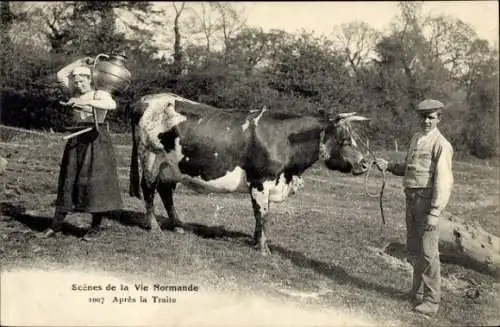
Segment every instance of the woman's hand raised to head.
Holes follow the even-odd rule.
[[[80,59],[80,63],[84,65],[93,65],[94,63],[94,58],[90,57],[87,57]]]

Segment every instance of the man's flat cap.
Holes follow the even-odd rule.
[[[444,108],[444,104],[441,102],[437,100],[431,99],[427,99],[419,103],[416,109],[418,111],[430,110],[434,110],[442,108]]]

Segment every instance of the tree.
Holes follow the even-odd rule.
[[[126,10],[137,19],[140,19],[140,13],[151,13],[151,6],[148,2],[118,1],[106,1],[100,2],[85,1],[81,2],[48,3],[42,6],[35,6],[29,20],[41,22],[43,35],[48,39],[52,53],[69,54],[76,53],[91,53],[108,52],[116,50],[121,44],[126,43],[125,35],[117,29],[118,14]],[[126,26],[133,29],[135,26]],[[148,33],[142,29],[143,34]]]
[[[246,25],[246,21],[245,12],[244,8],[238,10],[235,4],[228,2],[214,2],[213,4],[215,8],[219,15],[220,24],[220,28],[222,31],[223,38],[226,48],[229,41],[232,36],[239,31]]]
[[[344,53],[352,70],[357,73],[360,66],[368,64],[373,51],[375,50],[376,43],[380,38],[380,33],[364,22],[354,21],[352,22],[343,24],[340,26],[335,28],[334,35],[337,45]]]
[[[1,41],[2,46],[7,45],[10,41],[10,30],[14,22],[24,20],[26,19],[26,12],[20,11],[15,12],[12,7],[12,3],[9,1],[2,1],[0,5],[0,23]]]
[[[428,45],[425,50],[428,58],[438,58],[446,68],[451,72],[453,77],[458,81],[464,70],[463,64],[470,45],[477,36],[477,34],[471,26],[458,19],[448,16],[440,15],[433,17],[427,17],[423,25],[423,30],[427,35]]]
[[[459,51],[452,46],[454,41],[459,39],[458,35],[463,35],[462,31],[456,31],[452,29],[454,23],[444,19],[432,20],[422,14],[420,2],[405,2],[399,4],[401,13],[393,23],[391,33],[383,37],[376,45],[377,60],[376,69],[378,76],[376,80],[376,86],[383,95],[379,100],[378,105],[381,110],[389,110],[392,114],[394,124],[401,125],[401,129],[389,128],[397,137],[407,139],[413,131],[414,119],[411,108],[415,107],[423,98],[430,97],[438,98],[445,102],[456,88],[449,67],[450,61],[446,61]],[[423,31],[426,26],[431,28],[430,32]],[[442,46],[446,41],[449,46]],[[464,26],[458,24],[461,28],[465,30]]]
[[[499,93],[499,66],[498,62],[499,58],[497,50],[490,49],[487,41],[483,40],[476,40],[471,48],[471,55],[474,54],[470,59],[470,68],[467,78],[467,102],[469,109],[469,114],[465,117],[469,123],[464,130],[467,136],[466,138],[471,153],[481,158],[487,158],[499,155],[499,119],[498,115]]]
[[[192,32],[194,35],[201,34],[206,46],[207,51],[218,51],[227,47],[229,40],[245,27],[246,21],[244,8],[239,8],[238,4],[223,2],[214,2],[204,3],[197,5],[191,5],[190,8],[193,14],[192,25]]]
[[[181,38],[179,22],[181,15],[185,5],[185,2],[182,2],[179,8],[177,6],[175,2],[173,2],[173,6],[175,10],[174,27],[174,52],[173,56],[174,60],[173,69],[173,75],[176,76],[180,75],[182,68],[182,58],[183,58],[181,42]]]
[[[292,36],[278,48],[272,56],[272,60],[264,70],[270,86],[276,90],[290,96],[306,98],[310,101],[315,102],[318,106],[330,111],[343,111],[350,107],[351,100],[355,98],[351,92],[353,82],[345,66],[342,54],[334,51],[332,47],[332,42],[324,37],[318,37],[310,33],[303,32],[297,36]]]
[[[482,78],[484,74],[489,72],[484,70],[485,66],[488,66],[488,62],[493,54],[490,49],[489,41],[477,38],[468,44],[467,50],[464,56],[458,83],[465,88],[467,96],[467,102],[470,103],[473,90],[478,81]]]
[[[214,21],[218,18],[215,17],[216,15],[214,2],[207,3],[201,3],[199,11],[194,11],[198,21],[196,24],[200,26],[194,31],[202,33],[206,43],[206,51],[210,53],[213,38],[215,34],[219,28],[219,25]]]
[[[13,44],[10,33],[13,25],[17,22],[26,20],[26,13],[23,9],[15,11],[12,7],[12,3],[8,1],[2,1],[0,5],[0,69],[1,83],[3,84],[6,82],[4,81],[6,74],[7,76],[12,69],[11,64],[14,59]]]
[[[40,73],[40,68],[33,65],[35,63],[40,63],[45,53],[36,47],[35,42],[19,44],[19,39],[16,34],[18,25],[28,23],[30,15],[26,5],[23,3],[6,1],[1,3],[1,34],[0,38],[1,42],[0,51],[0,68],[1,72],[0,76],[0,86],[5,87],[14,88],[18,85],[26,85],[30,83],[29,78],[36,74]],[[21,56],[22,52],[26,55]]]
[[[9,36],[9,32],[13,22],[15,18],[13,13],[10,7],[10,2],[6,1],[2,1],[0,5],[1,6],[0,19],[1,19],[0,24],[0,42],[0,69],[2,80],[4,80],[6,74],[6,70],[8,62],[7,60],[12,44]]]
[[[56,106],[63,95],[55,76],[57,69],[70,62],[72,58],[101,53],[108,53],[125,49],[128,56],[127,66],[132,73],[132,83],[128,91],[117,98],[121,109],[111,113],[112,120],[123,121],[126,117],[126,108],[138,95],[161,88],[161,82],[166,79],[161,74],[164,63],[153,59],[157,49],[137,39],[127,39],[124,34],[116,30],[117,10],[129,10],[132,16],[150,8],[143,4],[125,2],[99,3],[69,3],[46,3],[44,7],[35,5],[28,7],[13,6],[15,15],[25,9],[25,20],[15,19],[10,22],[11,32],[23,31],[13,36],[9,52],[2,46],[2,76],[0,80],[2,88],[2,119],[26,127],[56,127],[65,124],[66,118],[61,116],[61,109]],[[29,39],[24,34],[36,36],[37,42],[28,43]],[[44,47],[39,47],[38,36],[47,41]],[[42,33],[37,34],[41,29]]]
[[[245,28],[234,36],[229,39],[226,43],[226,48],[225,53],[226,63],[230,65],[234,65],[241,70],[243,70],[246,76],[249,76],[259,64],[265,64],[265,61],[270,61],[272,55],[276,48],[278,48],[284,39],[285,32],[277,30],[273,30],[269,32],[265,32],[260,28]]]

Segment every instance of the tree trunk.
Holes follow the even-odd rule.
[[[182,54],[181,37],[180,28],[179,23],[180,17],[185,5],[184,1],[178,10],[174,2],[173,5],[176,12],[176,15],[174,19],[174,49],[173,57],[174,61],[172,69],[172,74],[174,78],[178,77],[181,74],[182,70],[183,52]]]
[[[178,22],[178,18],[175,19],[174,32],[174,50],[173,59],[174,57],[173,69],[172,73],[174,77],[178,77],[181,73],[182,67],[182,56],[181,39],[181,35],[179,29]]]
[[[464,264],[472,264],[486,270],[490,273],[492,272],[498,275],[500,271],[500,238],[492,234],[485,231],[478,223],[472,222],[466,222],[462,219],[445,212],[439,222],[440,234],[440,252],[443,259],[447,261],[451,261]]]
[[[2,1],[0,5],[0,45],[3,51],[11,46],[11,40],[9,34],[10,29],[15,17],[11,10],[9,1]],[[3,58],[5,54],[2,54]]]

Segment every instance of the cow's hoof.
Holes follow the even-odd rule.
[[[101,234],[101,229],[99,228],[90,228],[88,232],[82,237],[82,240],[88,242],[92,242],[97,240]]]
[[[272,255],[271,254],[271,253],[270,249],[266,246],[265,248],[260,250],[260,254],[265,257]]]
[[[158,235],[162,233],[162,229],[157,225],[155,226],[150,226],[148,229],[150,233],[154,234],[158,234]]]
[[[258,243],[254,245],[254,248],[259,251],[262,256],[266,256],[271,255],[271,252],[267,245],[266,245],[263,247],[261,246],[259,242],[256,242]]]
[[[185,232],[183,228],[181,227],[174,227],[174,232],[181,234],[184,234]]]
[[[48,228],[48,229],[43,232],[43,233],[38,235],[39,238],[52,238],[57,236],[58,234],[58,232],[53,230],[52,228]]]

